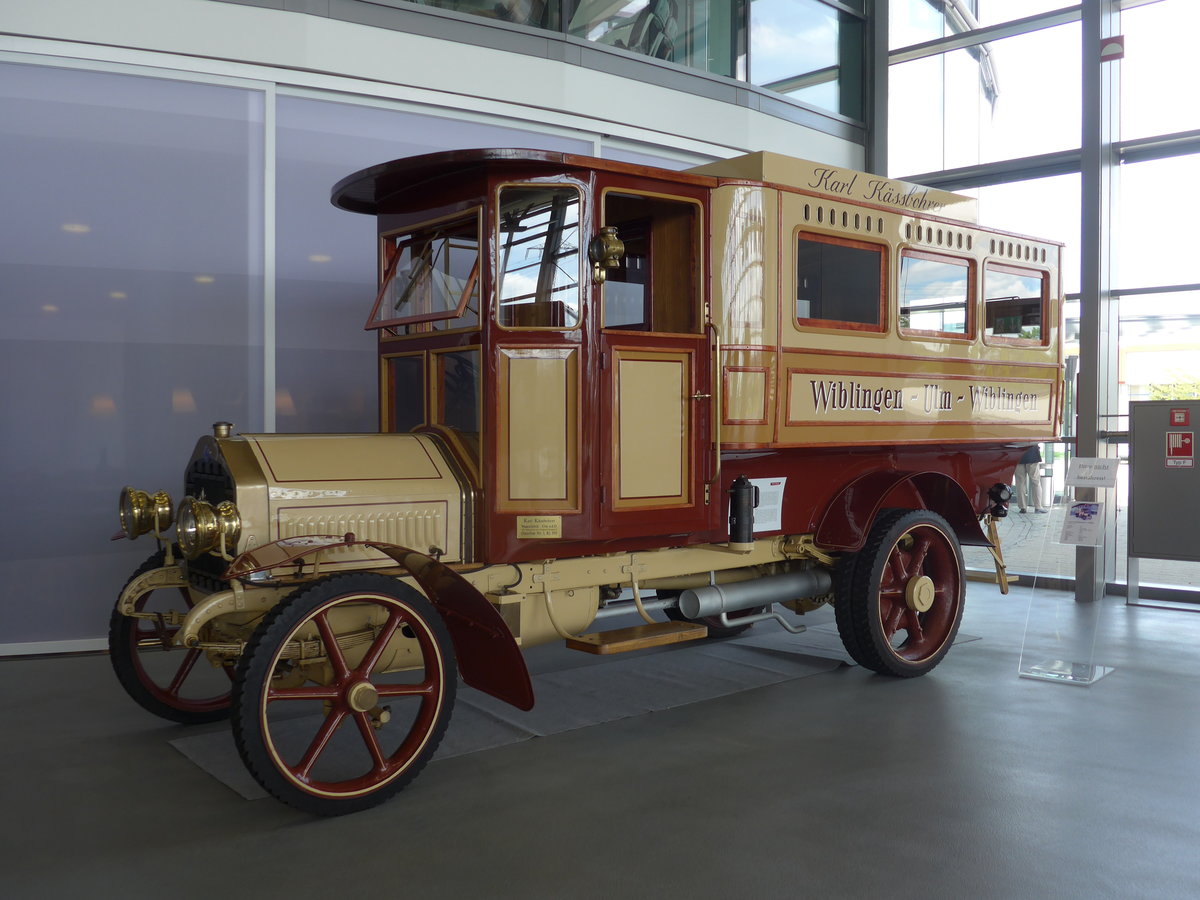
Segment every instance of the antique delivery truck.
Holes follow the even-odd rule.
[[[333,815],[377,805],[413,778],[437,747],[450,717],[458,680],[525,710],[535,703],[522,649],[551,641],[596,654],[734,634],[768,619],[799,632],[796,616],[831,602],[846,650],[861,666],[900,678],[925,674],[947,654],[963,614],[965,579],[961,545],[992,546],[1016,461],[1030,444],[1057,436],[1062,404],[1060,244],[981,228],[972,199],[762,152],[679,172],[535,150],[470,150],[399,159],[349,176],[333,188],[334,205],[378,218],[378,290],[365,327],[379,331],[379,434],[236,434],[227,422],[199,440],[185,470],[182,497],[125,488],[119,512],[125,536],[153,535],[160,546],[123,588],[111,621],[111,659],[123,687],[149,711],[184,724],[231,716],[236,745],[249,771],[274,797],[314,814]],[[645,623],[615,629],[612,618],[634,609]]]

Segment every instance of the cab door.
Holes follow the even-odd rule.
[[[595,287],[595,302],[599,315],[602,382],[600,420],[601,527],[612,536],[644,536],[701,532],[710,528],[712,497],[708,481],[716,475],[715,451],[712,439],[714,339],[704,303],[704,196],[651,190],[634,182],[613,181],[599,186],[600,226],[615,226],[625,251],[618,266],[607,270],[604,282]]]

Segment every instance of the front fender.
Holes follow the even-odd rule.
[[[410,574],[444,619],[454,645],[460,676],[468,685],[523,710],[531,709],[534,704],[532,685],[524,658],[511,632],[494,606],[472,585],[460,575],[431,557],[404,547],[376,541],[356,541],[351,534],[343,537],[314,536],[286,539],[255,548],[234,559],[225,574],[226,579],[243,578],[256,572],[299,561],[328,549],[351,546],[369,547],[387,555]]]

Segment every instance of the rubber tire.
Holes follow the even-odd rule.
[[[168,693],[149,676],[139,662],[135,648],[140,620],[122,614],[115,608],[110,618],[108,638],[110,662],[120,684],[133,700],[149,712],[161,718],[187,725],[202,724],[226,719],[229,715],[232,691],[206,699],[190,700],[178,699],[172,702]],[[160,549],[144,561],[129,577],[126,586],[140,575],[164,566],[166,549]],[[190,659],[193,664],[208,664],[200,659],[201,651],[179,649],[167,651],[153,651],[179,654],[182,666]],[[143,597],[138,606],[139,611],[151,596],[152,592]]]
[[[249,772],[267,792],[288,805],[314,815],[333,816],[356,812],[381,804],[411,782],[436,751],[448,726],[456,695],[457,671],[451,638],[441,618],[425,597],[392,577],[375,573],[346,573],[322,579],[300,589],[273,608],[255,632],[240,661],[234,687],[232,725],[238,751]],[[426,716],[424,699],[417,722],[407,734],[400,749],[386,760],[395,770],[385,773],[377,784],[345,788],[374,776],[372,772],[343,782],[309,782],[272,753],[269,724],[264,723],[265,696],[280,652],[296,630],[341,602],[355,603],[375,597],[401,612],[402,623],[393,629],[421,641],[423,652],[435,657],[436,687],[431,693],[432,715]],[[339,686],[339,697],[332,705],[346,707],[345,699],[354,678],[346,677]],[[364,714],[343,709],[343,723],[352,726],[356,716],[365,723]],[[401,758],[400,752],[415,740],[415,752]]]
[[[836,620],[845,648],[859,664],[881,674],[904,678],[922,676],[938,665],[950,649],[961,623],[965,597],[965,576],[961,548],[953,530],[942,516],[927,510],[890,509],[880,513],[848,576],[850,587],[848,597],[838,599]],[[888,562],[894,551],[900,564],[912,563],[899,543],[913,533],[925,536],[926,544],[919,567],[920,574],[932,578],[937,592],[932,605],[926,612],[904,611],[895,596],[901,587],[889,583],[893,575],[888,572]],[[884,619],[886,605],[887,611],[910,624],[901,629],[899,620],[889,635]],[[894,639],[901,630],[908,636],[897,646]],[[920,639],[913,638],[912,624],[919,624]],[[885,587],[893,600],[885,602],[882,598]],[[916,574],[905,572],[910,579]]]

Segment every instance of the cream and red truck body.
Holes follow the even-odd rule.
[[[380,433],[361,435],[238,434],[224,422],[199,441],[185,472],[182,501],[129,488],[122,492],[122,526],[129,538],[152,532],[163,546],[127,584],[112,618],[112,656],[120,681],[148,710],[184,722],[233,715],[236,742],[249,769],[279,799],[323,815],[379,803],[409,780],[435,749],[453,704],[455,677],[524,709],[535,701],[520,649],[552,641],[600,654],[736,633],[762,620],[800,631],[797,615],[832,601],[845,646],[858,663],[889,675],[919,676],[940,662],[958,629],[966,589],[960,545],[992,545],[1016,461],[1031,444],[1057,437],[1062,413],[1060,244],[982,228],[969,198],[762,152],[680,173],[552,152],[475,149],[396,160],[349,176],[333,188],[334,205],[378,219],[379,283],[366,326],[379,332]],[[277,724],[312,706],[312,734],[298,739]],[[611,629],[605,620],[635,609],[643,624]],[[336,761],[339,741],[361,762]],[[203,669],[218,682],[194,687]]]

